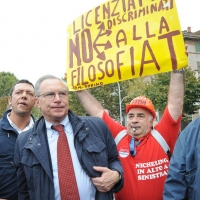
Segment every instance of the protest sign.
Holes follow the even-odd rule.
[[[174,0],[110,0],[85,13],[79,17],[68,27],[67,58],[67,82],[70,90],[80,90],[130,79],[174,70],[186,67],[188,63],[181,29],[177,12],[176,5]]]

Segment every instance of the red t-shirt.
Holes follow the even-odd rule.
[[[130,152],[130,142],[132,137],[128,134],[120,141],[117,147],[119,153],[119,157],[121,161],[124,171],[124,185],[123,189],[119,192],[115,194],[115,200],[162,200],[162,195],[164,187],[164,184],[168,170],[168,166],[169,162],[168,157],[160,145],[152,135],[149,132],[142,141],[136,148],[136,155],[131,157]],[[172,118],[169,113],[168,109],[167,107],[161,120],[154,128],[164,137],[170,148],[172,153],[179,131],[180,127],[181,117],[175,122]],[[103,113],[103,119],[109,128],[114,138],[115,138],[118,133],[126,128],[118,123],[108,116],[106,112]]]

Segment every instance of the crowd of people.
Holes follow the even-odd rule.
[[[86,90],[76,91],[77,96],[88,115],[80,117],[76,115],[69,108],[68,94],[69,90],[65,82],[52,75],[43,76],[37,80],[35,86],[27,80],[21,80],[15,83],[11,89],[9,96],[9,109],[5,112],[0,122],[0,199],[9,200],[23,200],[27,199],[69,200],[103,200],[107,199],[126,200],[146,200],[196,199],[200,198],[200,190],[198,190],[199,158],[200,153],[198,146],[199,138],[198,134],[199,126],[199,118],[193,122],[180,133],[180,125],[182,117],[185,84],[184,77],[184,70],[172,70],[170,79],[167,105],[160,121],[153,128],[153,122],[156,116],[156,112],[153,103],[149,98],[142,96],[135,97],[126,107],[127,119],[127,126],[125,127],[112,119],[106,109]],[[31,114],[31,110],[35,105],[41,110],[42,115],[36,122]]]

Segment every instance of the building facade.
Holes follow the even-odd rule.
[[[190,27],[188,27],[187,30],[183,31],[183,35],[186,46],[187,44],[188,60],[188,66],[194,71],[197,78],[200,77],[200,31],[194,32],[192,32]],[[198,113],[192,116],[192,120],[196,119],[200,114],[200,109]]]

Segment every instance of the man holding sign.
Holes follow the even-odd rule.
[[[90,115],[102,118],[109,128],[114,138],[118,140],[118,144],[117,146],[119,154],[124,170],[124,187],[120,192],[115,194],[116,200],[127,200],[131,199],[138,200],[144,200],[148,199],[153,200],[161,200],[164,186],[168,170],[169,158],[158,141],[152,134],[153,121],[156,115],[153,104],[147,97],[137,97],[132,100],[130,104],[126,106],[127,118],[127,128],[114,121],[106,112],[102,106],[90,93],[85,90],[75,92],[78,98],[85,109]],[[155,126],[155,130],[164,138],[170,148],[170,153],[172,153],[180,128],[181,117],[183,105],[184,91],[184,70],[174,70],[171,74],[168,97],[168,104],[165,110],[162,118],[159,123]],[[126,133],[122,137],[118,134],[124,132]]]
[[[68,28],[68,35],[67,50],[68,48],[67,64],[68,84],[70,91],[81,90],[121,81],[170,71],[180,69],[188,65],[186,56],[184,50],[184,42],[176,8],[175,0],[164,1],[156,0],[149,1],[141,0],[130,1],[128,0],[120,0],[112,1],[110,0],[83,14],[75,20]]]

